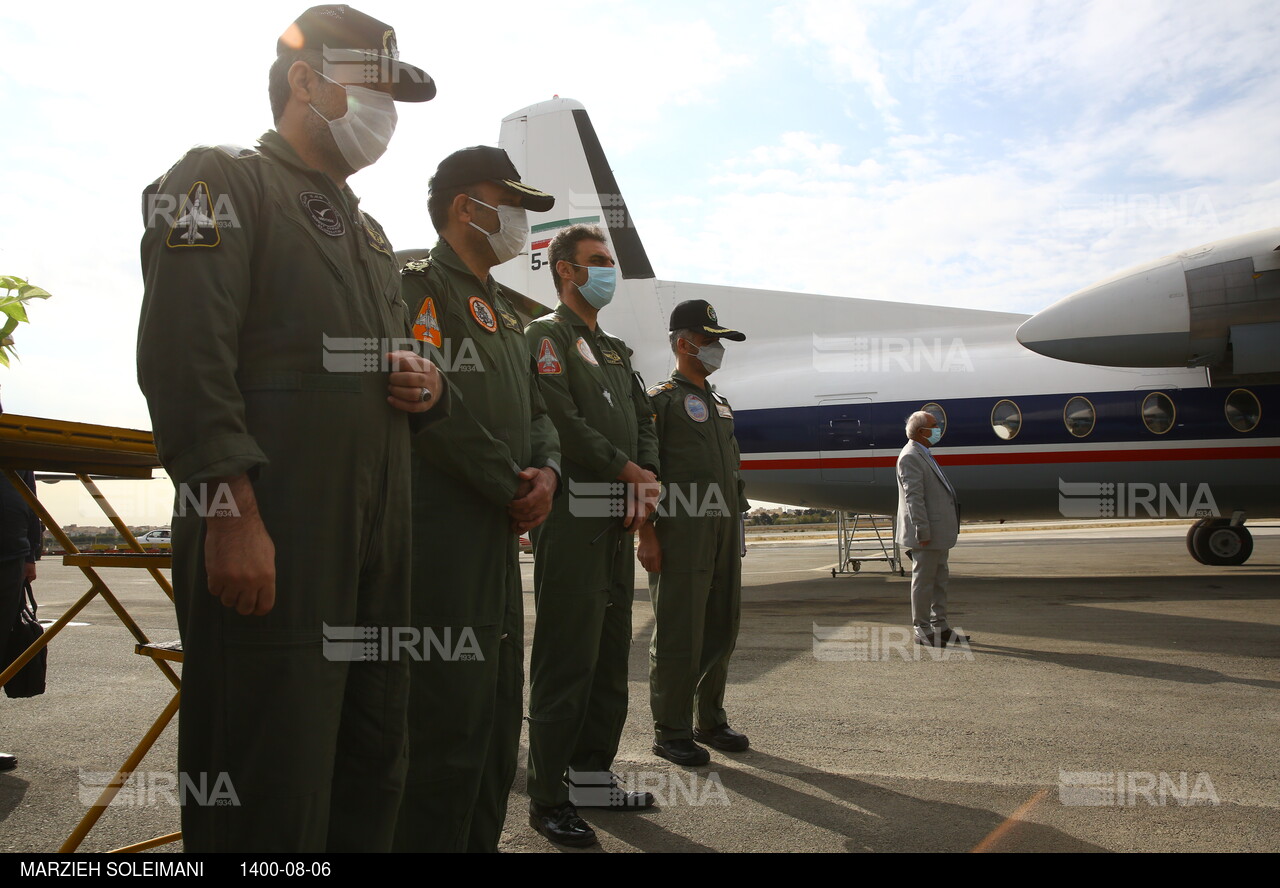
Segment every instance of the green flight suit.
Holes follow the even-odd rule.
[[[529,466],[558,468],[559,442],[536,381],[518,316],[493,278],[481,283],[443,239],[425,260],[411,262],[403,269],[402,292],[412,314],[414,335],[449,377],[452,403],[450,420],[423,432],[413,443],[413,625],[452,641],[451,656],[429,649],[429,658],[412,661],[410,693],[410,768],[394,846],[397,851],[496,851],[516,770],[523,709],[523,606],[516,534],[511,531],[507,506],[516,495],[519,472]],[[459,638],[470,630],[475,644],[459,645]]]
[[[411,346],[396,261],[379,225],[360,211],[355,194],[305,165],[280,134],[269,130],[254,149],[198,146],[144,192],[141,256],[145,287],[138,337],[138,379],[148,402],[160,457],[178,489],[173,525],[173,582],[184,653],[178,755],[181,774],[197,787],[229,780],[236,804],[200,805],[198,796],[184,798],[182,825],[187,851],[369,851],[390,849],[407,763],[408,662],[366,661],[350,627],[405,627],[409,617],[409,434],[448,408],[412,418],[389,405],[383,352]],[[209,481],[247,473],[275,552],[276,602],[267,616],[241,616],[207,592],[204,521],[193,500],[226,506],[216,493],[183,496]]]
[[[534,321],[525,330],[546,404],[560,437],[563,475],[568,495],[558,497],[548,521],[533,531],[536,619],[530,666],[528,793],[536,803],[555,806],[570,799],[564,779],[568,770],[598,773],[610,770],[626,717],[634,573],[633,533],[624,531],[617,508],[624,502],[620,486],[612,484],[629,460],[657,472],[657,446],[648,399],[630,363],[630,351],[622,341],[590,327],[562,303],[554,313]]]
[[[650,694],[656,740],[692,739],[694,723],[706,731],[727,723],[724,701],[729,662],[739,630],[741,590],[741,513],[749,509],[740,472],[740,452],[734,435],[733,408],[710,386],[700,388],[677,370],[668,381],[648,389],[657,426],[664,492],[655,529],[662,553],[662,572],[649,575],[650,595],[656,619],[650,649]]]

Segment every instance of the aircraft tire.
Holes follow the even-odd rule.
[[[1194,544],[1196,556],[1203,563],[1216,566],[1236,566],[1245,563],[1251,555],[1253,550],[1252,536],[1244,526],[1218,525],[1208,525],[1200,530],[1195,537]]]
[[[1195,542],[1196,537],[1207,524],[1214,519],[1206,518],[1201,518],[1191,525],[1186,536],[1186,545],[1188,552],[1194,560],[1202,564],[1206,563],[1196,551]]]

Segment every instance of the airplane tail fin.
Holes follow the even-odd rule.
[[[556,204],[549,212],[529,214],[531,233],[528,253],[494,270],[495,277],[505,285],[544,305],[554,305],[557,299],[547,259],[547,246],[559,231],[576,223],[601,227],[619,267],[619,285],[615,305],[626,304],[634,289],[652,290],[654,272],[585,107],[576,100],[557,98],[520,109],[503,119],[499,142],[519,171],[523,181],[556,197]]]

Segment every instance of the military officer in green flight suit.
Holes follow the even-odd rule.
[[[579,817],[575,803],[637,808],[654,803],[650,793],[624,792],[610,771],[626,716],[634,575],[633,534],[656,506],[658,455],[648,399],[631,365],[627,344],[601,331],[597,315],[613,298],[617,270],[601,230],[577,224],[561,231],[550,244],[548,260],[560,300],[554,312],[531,323],[525,330],[547,407],[559,433],[567,496],[558,497],[546,523],[534,531],[536,621],[531,656],[528,781],[531,826],[556,843],[582,846],[596,843],[594,831]],[[586,788],[573,794],[565,779],[581,781]]]
[[[738,635],[741,593],[742,513],[749,509],[740,472],[740,453],[734,434],[733,409],[706,379],[722,364],[725,340],[744,341],[746,335],[721,325],[712,306],[702,299],[677,304],[670,318],[670,342],[678,363],[669,380],[648,390],[656,423],[662,469],[663,497],[656,520],[640,528],[639,560],[648,573],[655,622],[650,651],[650,696],[655,730],[654,753],[682,766],[706,765],[711,756],[696,740],[726,752],[746,751],[749,738],[729,727],[724,705],[728,666]]]
[[[428,258],[410,262],[403,268],[403,293],[413,315],[413,333],[450,379],[451,419],[422,433],[413,444],[413,626],[442,643],[411,663],[409,775],[396,833],[396,851],[496,851],[516,770],[523,709],[523,608],[517,544],[519,535],[539,525],[548,514],[559,483],[559,440],[543,401],[517,313],[489,269],[519,255],[528,233],[527,211],[546,212],[555,199],[524,184],[504,149],[477,145],[445,157],[431,181],[428,212],[441,238]]]
[[[362,211],[346,179],[382,156],[396,121],[395,102],[423,102],[436,94],[430,76],[398,60],[394,30],[349,6],[318,6],[304,12],[280,37],[268,82],[275,125],[254,148],[196,147],[144,192],[141,255],[145,288],[138,335],[138,379],[149,405],[159,456],[178,490],[173,521],[173,585],[184,654],[178,748],[184,843],[188,851],[389,851],[407,767],[408,664],[376,655],[366,663],[366,628],[397,627],[409,620],[410,434],[446,411],[447,382],[412,347],[396,262],[380,225]]]

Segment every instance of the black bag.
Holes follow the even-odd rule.
[[[9,633],[3,659],[7,666],[18,659],[44,632],[36,618],[36,604],[30,583],[25,583],[25,600],[15,623]],[[33,697],[45,693],[47,661],[47,647],[40,649],[36,655],[15,675],[4,686],[4,692],[11,698]]]

